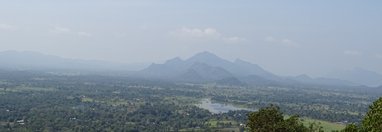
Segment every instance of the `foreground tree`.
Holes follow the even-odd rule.
[[[382,97],[380,97],[380,98],[371,105],[370,104],[369,110],[365,116],[363,120],[361,125],[359,127],[354,124],[351,124],[347,125],[345,129],[341,130],[341,132],[382,132]]]
[[[247,126],[249,127],[252,132],[304,132],[309,130],[305,127],[303,125],[297,116],[293,116],[289,118],[284,120],[283,114],[280,112],[278,107],[276,106],[271,105],[271,106],[264,108],[263,108],[256,112],[253,112],[249,114]]]
[[[359,131],[358,127],[354,124],[350,124],[348,125],[342,130],[340,131],[343,132],[358,132]]]
[[[370,132],[382,132],[382,97],[379,98],[379,99],[372,104],[369,108],[369,110],[366,115],[362,123],[363,130]]]
[[[249,114],[247,126],[249,127],[252,132],[317,132],[315,131],[322,132],[322,127],[314,123],[310,124],[308,128],[303,125],[297,116],[293,116],[287,119],[284,119],[283,114],[280,112],[278,107],[272,105],[268,107],[263,108],[256,112],[253,112]],[[362,123],[359,127],[355,124],[351,124],[347,125],[345,129],[341,130],[341,132],[382,132],[382,96],[380,98],[371,105],[370,104],[369,110],[365,116]]]

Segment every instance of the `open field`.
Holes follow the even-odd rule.
[[[325,132],[329,132],[338,130],[338,131],[343,129],[347,126],[344,124],[331,122],[320,120],[308,118],[302,118],[302,123],[303,121],[304,125],[309,126],[309,124],[313,123],[317,123],[318,124],[322,127]]]

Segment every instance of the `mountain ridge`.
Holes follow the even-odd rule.
[[[73,70],[90,71],[109,70],[111,69],[125,71],[126,67],[131,67],[125,64],[104,61],[94,60],[89,60],[75,59],[65,58],[53,55],[49,55],[37,52],[27,51],[4,51],[0,53],[0,68],[4,69],[17,70]]]
[[[257,65],[241,60],[235,60],[234,63],[221,58],[214,54],[205,51],[198,53],[191,57],[187,59],[183,60],[177,57],[169,60],[162,64],[152,64],[147,68],[139,71],[138,76],[144,77],[148,77],[164,79],[181,80],[186,81],[188,80],[192,82],[200,78],[205,79],[204,81],[216,81],[229,78],[234,80],[239,80],[238,78],[243,76],[258,75],[270,79],[277,76],[269,72],[264,70]],[[195,66],[203,66],[203,68],[199,68],[195,69]],[[184,77],[188,78],[190,79],[185,79]],[[204,82],[200,80],[199,80],[199,82]],[[189,77],[194,77],[192,79]],[[238,82],[234,81],[232,82]]]
[[[328,75],[327,76],[327,77],[332,78],[344,80],[347,80],[356,83],[374,87],[381,86],[382,84],[382,74],[372,71],[368,70],[358,67],[355,68],[347,70],[342,70],[333,72]]]
[[[165,61],[163,64],[153,64],[146,68],[140,71],[136,75],[141,77],[171,80],[190,82],[219,82],[218,80],[222,80],[229,78],[233,80],[238,80],[242,83],[251,84],[301,84],[327,85],[342,86],[357,86],[361,84],[359,84],[344,80],[338,79],[319,77],[321,78],[313,78],[307,75],[303,74],[298,76],[292,77],[285,77],[276,75],[270,72],[265,70],[261,67],[259,65],[248,62],[241,59],[236,59],[232,62],[219,57],[212,53],[205,51],[196,54],[188,59],[181,59],[178,57]],[[195,64],[199,64],[209,68],[195,70],[191,68]],[[217,67],[221,72],[226,74],[218,75],[216,72],[209,71],[213,69],[216,70]],[[202,73],[210,73],[208,74],[200,74]]]
[[[374,72],[358,68],[357,71],[351,74],[344,74],[348,78],[338,77],[325,77],[313,78],[307,75],[285,77],[276,75],[271,72],[265,70],[258,65],[241,59],[236,59],[233,61],[229,61],[207,51],[198,53],[191,57],[186,59],[182,59],[178,57],[170,59],[161,64],[157,64],[153,63],[147,67],[137,71],[128,70],[128,65],[123,64],[92,60],[69,59],[57,56],[44,54],[36,52],[25,51],[21,52],[15,51],[6,51],[4,52],[0,52],[0,69],[21,70],[41,70],[46,71],[53,70],[70,70],[82,72],[83,71],[95,72],[102,71],[117,71],[123,75],[134,77],[167,80],[190,82],[218,82],[223,83],[223,80],[237,84],[305,84],[324,85],[347,86],[357,86],[362,85],[376,87],[382,85],[382,75]],[[357,77],[361,75],[363,76],[360,78],[349,78],[350,76]],[[369,79],[371,77],[376,80]],[[364,79],[359,81],[358,79]],[[365,82],[365,77],[367,82]]]

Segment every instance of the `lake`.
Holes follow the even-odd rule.
[[[255,111],[250,109],[245,108],[241,108],[234,106],[230,104],[225,104],[212,102],[211,99],[202,99],[199,105],[198,103],[197,105],[200,109],[201,108],[209,110],[211,113],[215,114],[222,113],[226,113],[230,111],[241,110]]]

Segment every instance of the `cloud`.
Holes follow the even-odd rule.
[[[280,41],[282,42],[281,43],[286,46],[291,47],[298,47],[299,45],[299,44],[289,39],[284,39]]]
[[[286,38],[284,39],[277,39],[271,36],[269,36],[265,38],[264,41],[268,43],[278,44],[283,46],[292,47],[298,47],[299,45],[298,43],[292,40]]]
[[[382,59],[382,54],[376,53],[375,56],[376,58],[381,59]]]
[[[224,38],[224,41],[228,43],[236,43],[246,41],[246,39],[245,38],[237,37],[236,36],[234,37]]]
[[[274,38],[270,36],[266,37],[264,41],[267,42],[276,42],[278,41]]]
[[[92,35],[92,34],[87,32],[81,31],[76,31],[72,29],[66,27],[60,26],[53,26],[51,30],[51,32],[58,34],[62,34],[75,35],[81,37],[91,37]]]
[[[77,32],[77,35],[81,37],[91,37],[92,35],[92,34],[85,32]]]
[[[18,28],[12,25],[6,24],[4,24],[0,23],[0,30],[3,30],[12,31],[17,29]]]
[[[58,26],[54,26],[52,30],[52,32],[57,33],[66,33],[71,32],[71,29],[64,27]]]
[[[362,52],[354,50],[347,50],[343,52],[345,55],[354,56],[358,56],[362,55]]]
[[[203,29],[197,28],[187,28],[183,27],[171,33],[175,36],[179,37],[196,38],[219,38],[221,35],[216,29],[212,28],[207,28]]]
[[[230,37],[225,36],[216,29],[214,28],[190,28],[184,27],[171,32],[170,33],[171,35],[182,39],[197,39],[202,40],[200,39],[209,40],[216,40],[225,42],[230,43],[236,43],[241,42],[246,40],[247,39],[236,36]]]

